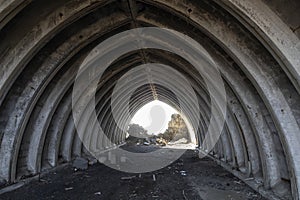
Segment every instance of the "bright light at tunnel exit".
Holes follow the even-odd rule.
[[[143,127],[150,135],[153,134],[157,135],[157,134],[165,132],[165,131],[168,127],[168,123],[171,119],[171,115],[174,114],[179,114],[177,110],[165,103],[158,100],[155,100],[145,105],[140,109],[137,112],[133,117],[130,123],[133,124],[137,124]],[[159,120],[159,123],[154,121]]]

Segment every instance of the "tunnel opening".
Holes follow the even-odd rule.
[[[138,124],[146,129],[148,134],[151,135],[156,135],[160,133],[162,133],[166,130],[168,126],[168,122],[171,118],[172,113],[173,114],[177,114],[179,113],[175,109],[168,105],[158,100],[155,100],[148,103],[141,108],[136,112],[132,118],[130,123]]]
[[[165,103],[158,100],[155,100],[149,103],[148,103],[138,110],[133,116],[128,127],[126,139],[128,143],[134,143],[138,145],[142,144],[147,145],[153,144],[166,146],[169,143],[174,145],[167,147],[171,148],[176,148],[176,144],[189,144],[196,148],[195,140],[196,142],[196,137],[189,121],[184,117],[183,113],[180,113],[174,108]],[[188,148],[188,146],[185,147]]]

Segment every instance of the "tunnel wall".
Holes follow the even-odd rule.
[[[214,149],[207,153],[227,169],[262,193],[276,199],[300,199],[300,127],[300,73],[299,12],[294,11],[300,6],[298,1],[292,1],[285,7],[278,1],[245,1],[235,0],[209,1],[143,0],[139,1],[89,0],[40,1],[22,0],[5,0],[0,3],[0,147],[0,177],[2,183],[10,184],[71,160],[79,156],[89,156],[76,130],[72,114],[72,88],[79,67],[87,55],[95,46],[113,35],[132,28],[153,26],[172,29],[188,35],[202,45],[213,59],[223,78],[227,96],[227,111],[226,120],[221,137]],[[117,145],[123,144],[125,138],[124,133],[115,125],[109,104],[113,88],[117,80],[130,69],[148,62],[163,63],[173,67],[185,75],[191,83],[198,97],[201,114],[197,136],[200,151],[205,153],[206,147],[202,142],[211,116],[209,95],[201,77],[186,60],[170,53],[152,50],[133,52],[118,59],[108,70],[96,94],[96,108],[98,120],[112,141]],[[95,126],[96,120],[89,120],[84,138],[89,141],[93,149],[103,150],[111,148],[90,128]],[[153,87],[145,86],[133,97],[132,108],[134,112],[153,99]],[[174,95],[164,88],[156,86],[156,94],[159,100],[163,101],[176,108],[178,104]],[[82,118],[89,119],[91,114],[86,111]]]

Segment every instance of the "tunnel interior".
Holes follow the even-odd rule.
[[[120,91],[125,91],[135,87],[143,70],[140,66],[147,65],[152,71],[153,79],[162,80],[167,84],[143,84],[135,89],[129,101],[129,113],[133,116],[141,107],[154,100],[159,100],[184,113],[191,125],[200,154],[205,154],[269,199],[300,199],[300,191],[300,72],[299,14],[300,4],[297,0],[291,1],[289,6],[282,6],[275,0],[271,2],[258,0],[253,1],[201,0],[182,1],[172,0],[68,0],[59,1],[39,0],[4,0],[0,5],[0,178],[2,185],[9,185],[65,163],[71,162],[75,157],[87,157],[91,155],[81,138],[88,142],[88,148],[104,151],[123,144],[126,135],[122,129],[127,126],[131,118],[124,114],[125,105],[122,98],[118,98],[117,107],[112,108],[111,104],[118,81],[130,71],[136,70],[127,85],[120,84]],[[207,82],[189,60],[180,55],[163,49],[145,48],[131,51],[118,57],[110,64],[96,84],[95,97],[91,98],[95,104],[95,119],[85,106],[79,119],[74,120],[74,86],[80,67],[98,45],[116,35],[133,29],[150,27],[161,28],[175,31],[191,38],[204,49],[212,64],[219,70],[226,93],[226,106],[225,122],[219,139],[212,149],[203,142],[209,129],[213,103]],[[183,97],[183,103],[169,87],[185,84],[167,73],[160,74],[161,66],[169,66],[188,81],[197,100],[192,102],[189,95]],[[97,136],[96,127],[99,122],[109,141]],[[117,121],[113,115],[114,110],[121,116]],[[163,41],[157,40],[156,43],[164,46]],[[83,94],[88,97],[88,91],[84,90]],[[75,123],[81,123],[79,130]]]

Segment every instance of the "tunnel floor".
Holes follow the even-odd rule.
[[[247,199],[256,200],[265,199],[238,179],[208,158],[199,159],[196,152],[192,150],[188,150],[181,158],[169,166],[160,170],[151,173],[139,174],[130,174],[114,170],[101,164],[96,164],[91,166],[86,170],[75,171],[73,167],[69,165],[45,175],[39,180],[35,180],[24,186],[14,191],[1,195],[1,199],[87,199],[134,200],[155,199],[172,200],[177,199],[192,200],[196,199],[211,200],[242,200]],[[148,147],[139,147],[139,151],[147,151]]]

